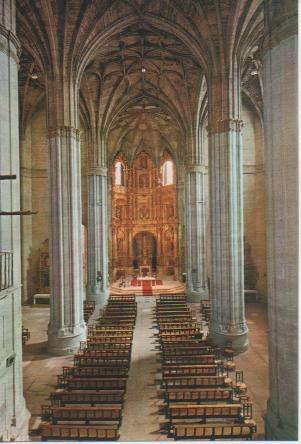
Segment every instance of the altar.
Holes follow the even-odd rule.
[[[150,277],[151,279],[151,266],[145,265],[143,265],[139,267],[140,272],[140,276],[144,278],[146,277]]]

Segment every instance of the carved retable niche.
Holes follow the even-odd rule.
[[[157,166],[147,153],[142,150],[136,157],[130,166],[122,154],[117,155],[114,162],[112,172],[112,258],[114,279],[118,278],[124,272],[129,275],[140,274],[149,275],[148,270],[153,273],[174,275],[178,273],[178,223],[176,197],[176,175],[174,163],[169,153],[164,153]]]

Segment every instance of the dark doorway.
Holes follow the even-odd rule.
[[[142,266],[150,266],[154,273],[157,269],[157,253],[156,240],[155,236],[151,233],[146,231],[142,231],[135,236],[133,240],[132,250],[133,258],[133,268],[138,269]]]

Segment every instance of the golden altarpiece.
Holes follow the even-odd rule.
[[[163,153],[158,166],[145,151],[141,151],[130,165],[122,154],[118,154],[115,159],[112,170],[112,259],[114,279],[118,279],[121,275],[142,275],[158,274],[178,275],[178,224],[176,194],[176,173],[174,163],[168,153]]]

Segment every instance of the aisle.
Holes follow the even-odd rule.
[[[136,297],[137,305],[137,316],[136,325],[134,333],[131,364],[127,385],[126,398],[124,406],[122,425],[120,431],[120,441],[159,441],[166,440],[166,434],[160,434],[160,423],[166,422],[165,416],[158,413],[163,400],[159,398],[160,394],[159,387],[155,382],[160,376],[158,370],[160,367],[158,351],[155,348],[156,344],[154,335],[157,331],[153,326],[153,308],[155,305],[155,298],[143,297]]]

